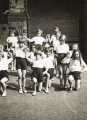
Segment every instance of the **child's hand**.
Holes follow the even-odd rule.
[[[66,63],[67,65],[70,61],[70,58],[65,57],[61,62],[62,63]]]
[[[45,71],[44,70],[43,75],[48,74],[48,73],[49,72]]]
[[[87,67],[83,67],[82,70],[82,72],[87,72]]]

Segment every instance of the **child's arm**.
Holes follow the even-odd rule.
[[[28,62],[33,63],[34,60],[28,57],[29,58],[26,58]]]
[[[28,56],[26,56],[27,61],[31,63],[33,63],[35,61],[35,57],[31,57],[31,54],[28,54]]]
[[[65,63],[66,64],[70,63],[70,59],[72,58],[66,56],[61,62],[61,63]]]
[[[13,60],[13,58],[8,58],[10,59],[7,59],[8,64],[10,64]]]
[[[47,77],[50,77],[50,74],[48,72],[48,68],[46,68],[46,69],[43,73],[43,75],[47,75]]]
[[[82,72],[86,72],[87,70],[87,66],[85,62],[81,56],[81,60]]]
[[[48,68],[44,67],[44,71],[43,74],[48,73]]]

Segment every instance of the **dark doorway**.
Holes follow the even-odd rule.
[[[58,25],[62,31],[62,32],[66,34],[68,38],[68,41],[74,42],[78,42],[79,40],[79,17],[80,5],[80,1],[78,0],[31,0],[30,5],[30,32],[31,36],[34,35],[36,29],[38,28],[42,28],[44,31],[45,32],[52,32],[55,25]]]

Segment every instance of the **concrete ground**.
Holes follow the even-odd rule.
[[[52,89],[51,87],[50,90],[49,94],[39,93],[38,92],[36,96],[32,96],[31,94],[32,90],[30,84],[29,78],[27,78],[27,83],[28,93],[22,95],[18,93],[17,78],[14,74],[10,76],[10,80],[9,82],[7,91],[8,93],[7,97],[0,97],[0,120],[87,120],[87,82],[86,77],[87,79],[87,73],[83,73],[82,76],[81,88],[80,90],[76,92],[76,91],[71,92],[65,91],[60,91],[58,88],[59,80],[55,79],[54,80],[52,85]]]

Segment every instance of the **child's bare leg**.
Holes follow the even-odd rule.
[[[74,79],[72,75],[70,75],[68,80],[69,84],[69,87],[71,91],[72,89],[72,82]]]
[[[0,84],[0,92],[3,93],[3,89],[1,81]]]
[[[80,89],[80,79],[76,80],[75,81],[75,88],[76,90]]]
[[[18,81],[19,89],[19,93],[23,94],[21,93],[23,93],[22,88],[22,74],[21,69],[18,69]]]
[[[46,82],[46,88],[45,92],[48,93],[48,89],[51,85],[50,78],[50,74],[48,72]]]
[[[3,91],[2,96],[6,96],[7,94],[6,87],[7,87],[6,83],[8,80],[9,79],[5,77],[1,79],[1,82]]]
[[[17,61],[13,60],[13,70],[14,72],[16,70],[15,66],[16,68],[16,62]]]
[[[63,74],[64,84],[64,88],[68,87],[66,86],[68,77],[67,76],[67,65],[64,65],[63,68]]]
[[[27,90],[25,89],[26,85],[26,70],[22,70],[22,74],[23,86],[23,92],[26,93],[27,93]]]
[[[59,72],[60,84],[61,89],[63,86],[63,72],[61,64],[59,67]]]
[[[80,89],[81,80],[79,78],[78,81],[78,89]]]
[[[67,88],[67,77],[65,75],[64,80],[64,88]]]
[[[72,90],[72,81],[68,80],[69,84],[69,90]]]
[[[52,83],[52,79],[50,79],[48,84],[48,88],[50,88]]]
[[[38,91],[41,92],[42,88],[42,86],[43,82],[39,82],[39,84]]]
[[[36,95],[36,91],[37,85],[37,80],[34,76],[33,80],[34,84],[34,90],[32,94],[32,95]]]

